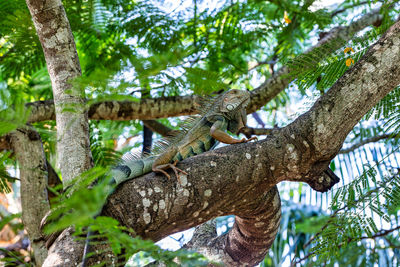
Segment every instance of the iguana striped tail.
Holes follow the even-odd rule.
[[[152,166],[156,156],[151,156],[141,159],[134,158],[133,156],[128,156],[128,158],[124,160],[110,171],[111,177],[112,177],[110,183],[116,186],[125,181],[142,175],[148,173],[152,171]],[[83,254],[83,257],[81,265],[82,267],[86,267],[87,261],[87,255],[89,251],[90,247],[90,236],[94,233],[89,229],[86,237]],[[115,188],[113,185],[113,189],[108,193],[111,194]]]
[[[156,156],[151,156],[141,159],[126,159],[111,170],[111,174],[113,181],[111,181],[117,185],[123,182],[130,179],[141,176],[142,175],[148,173],[152,171],[152,166]]]

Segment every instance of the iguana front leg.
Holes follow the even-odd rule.
[[[181,183],[180,181],[179,172],[180,172],[187,175],[187,172],[184,171],[176,167],[178,161],[177,159],[174,163],[170,163],[173,158],[177,153],[179,149],[175,146],[171,146],[163,153],[156,158],[152,166],[152,171],[157,172],[163,173],[168,179],[170,179],[170,175],[164,170],[171,168],[174,172],[177,178],[179,183]]]
[[[232,137],[228,134],[222,130],[221,130],[223,123],[222,121],[217,120],[212,126],[210,130],[210,135],[217,140],[223,143],[228,144],[245,143],[254,140],[258,140],[257,137],[252,137],[248,139],[244,138],[240,139],[236,139]]]

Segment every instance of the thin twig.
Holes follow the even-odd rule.
[[[339,14],[344,12],[348,9],[354,8],[355,7],[367,4],[371,1],[362,1],[364,2],[359,2],[353,5],[339,9],[338,9],[333,12],[332,11],[331,18],[332,18]]]
[[[360,238],[360,240],[363,239],[373,239],[386,236],[391,233],[395,231],[400,229],[400,226],[397,226],[397,227],[390,229],[385,230],[381,230],[380,233],[370,236],[371,237],[365,236]],[[291,266],[294,266],[314,255],[314,253],[310,253],[295,261],[294,262],[294,257],[291,264]],[[353,238],[349,238],[349,242],[348,243],[353,240]],[[358,239],[357,240],[358,242]]]
[[[248,138],[249,138],[254,135],[270,135],[274,132],[273,131],[280,129],[276,127],[272,128],[257,128],[247,127],[247,126],[243,128],[238,132],[243,134]]]
[[[339,151],[339,154],[345,154],[350,152],[366,144],[379,141],[383,139],[387,139],[395,137],[394,136],[390,134],[384,134],[382,135],[373,137],[365,139],[354,145],[346,149],[343,149]]]
[[[144,125],[153,131],[159,134],[164,137],[165,136],[170,135],[174,130],[155,120],[143,120]]]

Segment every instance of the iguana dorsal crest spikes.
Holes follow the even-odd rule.
[[[246,124],[246,113],[245,109],[249,102],[250,96],[249,92],[240,90],[229,90],[218,96],[206,99],[201,97],[200,102],[201,104],[198,110],[201,115],[188,117],[181,125],[181,130],[175,132],[170,136],[155,143],[153,150],[150,154],[139,159],[138,155],[124,156],[123,162],[119,165],[125,165],[131,168],[137,168],[129,173],[129,177],[122,179],[123,174],[119,175],[118,183],[133,178],[151,171],[162,172],[168,177],[170,176],[165,172],[165,169],[172,168],[176,174],[183,171],[178,169],[173,162],[180,161],[184,159],[204,152],[213,148],[218,141],[229,144],[238,143],[248,141],[245,139],[238,140],[231,137],[224,131],[228,130],[236,134]]]
[[[250,95],[247,91],[235,90],[230,90],[219,96],[210,98],[206,101],[202,100],[199,109],[200,116],[192,117],[188,118],[182,125],[182,130],[175,133],[167,139],[162,140],[155,145],[152,153],[141,158],[137,153],[124,155],[121,163],[111,170],[111,175],[115,184],[119,184],[125,181],[142,175],[152,171],[161,173],[170,179],[170,174],[165,171],[172,168],[179,182],[179,173],[189,174],[175,166],[177,162],[189,157],[202,153],[214,148],[217,142],[222,142],[227,144],[231,144],[247,142],[255,139],[254,137],[249,139],[237,139],[233,138],[226,133],[227,129],[235,133],[246,124],[246,107],[249,102]],[[90,245],[87,237],[86,248]]]

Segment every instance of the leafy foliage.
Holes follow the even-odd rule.
[[[369,112],[366,116],[366,118],[370,118],[374,115],[374,119],[382,119],[386,122],[382,126],[385,132],[390,133],[398,140],[399,136],[400,128],[400,114],[399,110],[400,106],[399,104],[400,96],[400,87],[397,87],[387,95],[372,109]]]
[[[375,1],[344,1],[333,11],[329,8],[316,8],[314,1],[219,1],[205,9],[203,1],[194,1],[189,7],[167,10],[163,7],[164,1],[64,0],[64,5],[73,31],[83,75],[71,83],[74,87],[85,90],[88,105],[105,100],[121,100],[138,101],[144,91],[151,96],[171,96],[191,93],[208,94],[230,88],[255,89],[254,80],[268,79],[286,61],[300,91],[326,92],[348,68],[345,63],[349,57],[357,61],[387,28],[392,22],[397,10],[383,10],[385,17],[381,27],[369,29],[362,37],[356,36],[346,43],[340,40],[333,44],[299,56],[309,46],[317,28],[321,32],[328,30],[338,23],[347,23],[348,16],[359,6],[367,12]],[[175,257],[180,258],[181,262],[197,266],[205,262],[200,256],[182,251],[172,252],[163,251],[150,242],[131,237],[133,233],[108,217],[92,217],[98,214],[105,200],[105,195],[112,190],[106,181],[107,168],[117,161],[122,153],[131,148],[131,143],[119,152],[115,152],[119,137],[138,140],[133,146],[140,146],[140,138],[136,138],[142,129],[139,121],[121,122],[91,121],[91,149],[97,167],[81,176],[82,183],[57,198],[59,204],[52,215],[59,220],[48,229],[54,231],[73,224],[82,235],[89,227],[99,234],[93,238],[106,238],[111,245],[111,252],[118,254],[124,250],[126,258],[140,250],[146,250],[149,256],[172,265]],[[52,99],[52,92],[42,50],[24,0],[2,0],[0,7],[0,136],[23,125],[28,121],[29,113],[24,107],[27,102]],[[319,234],[315,240],[322,242],[311,251],[321,253],[321,259],[330,257],[332,264],[351,258],[350,251],[365,252],[363,247],[357,248],[355,241],[380,232],[371,220],[354,212],[363,205],[371,206],[372,212],[380,216],[390,216],[398,211],[398,176],[388,176],[387,186],[377,181],[372,187],[367,181],[375,179],[372,172],[341,189],[333,205],[340,216],[329,222],[347,224],[345,212],[350,213],[350,224],[339,229],[341,235],[333,234],[336,226],[329,226],[326,234]],[[285,248],[285,234],[292,238],[299,249],[294,251],[294,246],[289,247],[299,258],[310,251],[301,248],[326,216],[316,218],[316,212],[305,212],[286,203],[292,207],[285,211],[284,226],[272,250],[275,254],[274,259],[267,258],[265,263],[278,264]],[[374,127],[356,127],[351,142],[383,132],[384,127],[391,133],[398,132],[400,121],[398,109],[399,91],[398,87],[379,103],[369,115],[379,119],[386,118],[386,124],[380,123]],[[41,122],[34,125],[42,137],[47,158],[55,163],[55,122]],[[285,107],[292,98],[283,92],[264,108],[272,126],[278,123],[276,111]],[[6,172],[6,167],[13,163],[11,154],[2,154],[0,161],[0,189],[6,191],[12,179]],[[356,52],[350,55],[342,53],[345,46],[352,46]],[[332,245],[343,258],[333,258]],[[378,256],[370,250],[368,260],[375,261]],[[379,191],[385,196],[372,199]],[[349,243],[347,230],[351,231]],[[284,20],[285,13],[290,22]],[[170,126],[170,121],[163,119]]]
[[[90,227],[90,229],[99,233],[97,236],[92,236],[92,239],[108,238],[110,244],[111,250],[114,255],[120,255],[126,262],[130,257],[130,256],[141,251],[144,251],[143,257],[149,257],[160,262],[162,262],[168,266],[205,266],[208,264],[208,260],[203,256],[197,253],[190,252],[183,250],[173,251],[163,250],[151,241],[142,239],[138,237],[134,238],[132,237],[133,233],[124,227],[119,226],[119,222],[111,218],[108,217],[98,216]],[[111,263],[104,262],[99,266],[106,266]],[[180,264],[176,264],[175,260],[179,260]],[[106,253],[110,251],[102,251],[102,253]],[[92,243],[96,245],[96,240]]]
[[[274,53],[284,58],[304,48],[295,39],[305,39],[316,23],[323,29],[330,22],[327,10],[308,11],[311,2],[293,4],[288,2],[266,3],[260,1],[238,2],[224,6],[201,10],[198,2],[193,8],[193,15],[188,11],[169,14],[153,2],[145,2],[129,3],[125,1],[90,0],[82,1],[69,0],[65,2],[66,11],[73,31],[84,76],[88,77],[92,81],[111,81],[112,77],[127,68],[134,67],[137,80],[129,83],[133,87],[142,90],[144,78],[154,91],[158,87],[162,94],[175,94],[182,93],[184,89],[190,89],[197,93],[201,93],[220,90],[237,81],[242,83],[247,80],[248,62],[251,58],[256,58],[269,53],[265,48],[265,42],[281,46]],[[5,77],[24,73],[29,75],[44,67],[44,58],[27,10],[23,2],[6,0],[0,7],[0,13],[5,14],[6,22],[0,29],[4,36],[2,59]],[[285,10],[294,15],[293,23],[285,27],[280,21]],[[178,66],[182,67],[181,76],[171,69]],[[34,62],[38,65],[30,67],[29,61]],[[122,88],[118,91],[114,88],[107,88],[115,92],[121,92]],[[87,81],[82,81],[82,86],[88,85]],[[13,68],[24,66],[24,70]],[[223,78],[217,76],[224,72]],[[24,28],[20,26],[23,21]]]
[[[354,244],[365,239],[372,239],[380,236],[386,230],[379,230],[373,218],[374,214],[390,223],[393,211],[397,211],[400,205],[399,196],[400,198],[400,177],[398,171],[393,172],[389,171],[387,175],[380,181],[375,180],[376,174],[375,166],[369,168],[359,177],[349,184],[339,188],[332,199],[331,208],[334,212],[328,221],[314,237],[313,242],[315,245],[311,250],[312,255],[318,255],[318,261],[323,262],[333,258],[339,258],[341,253],[348,246],[354,246]],[[371,181],[377,186],[370,186]],[[389,230],[386,234],[390,234]]]
[[[50,233],[62,230],[72,225],[76,226],[74,234],[78,239],[85,239],[88,229],[97,234],[90,237],[92,245],[106,240],[110,247],[108,251],[98,251],[95,253],[111,253],[120,258],[126,261],[134,254],[143,251],[145,256],[164,263],[170,266],[179,266],[175,261],[177,258],[182,264],[190,266],[201,266],[209,264],[205,257],[197,253],[189,252],[183,250],[173,251],[163,250],[151,241],[147,240],[143,240],[139,237],[134,237],[134,232],[126,227],[120,226],[118,221],[109,217],[97,216],[105,203],[107,197],[114,189],[110,184],[110,177],[106,178],[107,169],[102,167],[96,167],[86,172],[77,178],[77,183],[63,194],[58,196],[56,202],[57,204],[48,220],[52,221],[45,229],[46,233]],[[110,257],[110,262],[102,262],[99,266],[109,266],[112,262]],[[95,181],[98,182],[89,189],[87,187]],[[101,160],[95,158],[95,161],[102,162]],[[95,252],[88,254],[89,257]],[[98,177],[104,177],[99,180]]]
[[[17,179],[9,174],[6,167],[9,162],[10,152],[6,153],[0,153],[0,192],[3,193],[10,193],[11,191],[9,184],[15,182]],[[1,226],[0,229],[2,228]]]
[[[95,129],[96,123],[92,121],[91,126],[91,130],[90,141],[92,154],[94,161],[94,166],[100,166],[105,167],[114,165],[122,157],[122,153],[115,151],[114,145],[114,141],[110,139],[106,140],[103,139],[103,135],[101,131],[97,126]]]
[[[331,207],[333,213],[329,220],[315,235],[308,243],[314,244],[307,255],[306,251],[303,258],[299,258],[294,262],[299,263],[306,259],[304,265],[323,264],[331,267],[339,263],[372,266],[380,261],[378,249],[383,249],[378,243],[372,244],[367,240],[380,239],[390,247],[397,248],[398,242],[391,242],[396,235],[396,218],[399,207],[399,177],[397,171],[389,169],[385,177],[380,180],[375,179],[378,175],[375,169],[371,167],[362,175],[345,186],[338,189],[332,200]],[[354,37],[351,41],[346,43],[340,40],[333,44],[333,53],[327,51],[332,51],[332,47],[321,47],[309,53],[301,55],[288,63],[292,75],[298,79],[294,82],[303,93],[307,90],[317,90],[323,94],[328,89],[339,79],[348,68],[345,63],[350,57],[356,61],[365,53],[368,48],[391,24],[391,20],[387,20],[378,28],[369,29],[362,37]],[[363,121],[353,130],[352,139],[353,143],[368,137],[374,137],[386,131],[395,135],[399,129],[398,106],[398,88],[396,88],[379,103],[364,119],[369,120],[373,114],[375,119],[382,120],[375,123]],[[376,218],[380,218],[391,224],[393,230],[378,229]],[[343,53],[345,46],[354,47],[356,51],[349,56]],[[390,140],[390,144],[396,147],[396,140]],[[395,153],[399,149],[394,149],[391,153]],[[382,168],[387,166],[378,164]]]
[[[270,250],[270,252],[263,261],[261,266],[280,266],[284,265],[292,259],[288,258],[293,255],[297,257],[308,253],[309,249],[305,245],[311,237],[311,234],[315,233],[326,220],[326,215],[320,213],[323,211],[317,207],[308,205],[304,205],[290,201],[283,201],[281,224],[276,238]]]
[[[370,110],[366,116],[367,119],[371,117],[373,114],[375,119],[383,118],[387,118],[393,114],[398,112],[398,103],[400,103],[400,87],[397,87],[382,99],[374,108]]]
[[[25,125],[28,119],[29,113],[30,112],[26,112],[25,106],[24,103],[18,102],[17,101],[13,107],[9,107],[5,109],[0,110],[0,136],[1,136],[9,132]]]
[[[10,77],[17,78],[22,72],[26,74],[31,74],[41,69],[45,64],[43,52],[28,10],[24,1],[20,0],[14,1],[2,1],[0,4],[0,15],[2,19],[2,23],[0,23],[0,72],[1,74],[0,79],[8,78]]]
[[[331,87],[344,73],[349,68],[346,64],[346,60],[351,58],[356,62],[365,54],[370,45],[377,41],[380,35],[386,31],[394,22],[392,21],[388,21],[377,28],[373,28],[368,31],[361,37],[354,37],[351,41],[347,42],[338,37],[329,43],[315,49],[310,52],[299,55],[294,59],[288,61],[288,66],[290,69],[290,75],[296,78],[295,82],[299,89],[304,93],[306,89],[308,89],[314,86],[319,92],[323,93]],[[356,52],[350,55],[345,52],[345,46],[349,44],[356,49]]]
[[[97,216],[100,212],[110,194],[115,188],[109,184],[111,177],[107,177],[108,168],[117,162],[122,155],[114,150],[114,142],[111,140],[104,140],[102,131],[99,123],[91,122],[91,147],[93,157],[96,167],[84,173],[73,182],[73,186],[69,187],[64,193],[57,196],[53,201],[54,207],[50,216],[48,219],[51,223],[46,226],[45,231],[51,233],[62,230],[72,225],[76,226],[74,235],[79,239],[86,237],[88,230],[97,233],[90,236],[92,245],[105,239],[110,246],[110,251],[102,251],[98,253],[112,253],[118,257],[122,257],[126,262],[133,254],[143,251],[146,256],[165,263],[169,266],[179,266],[174,262],[177,258],[182,264],[201,266],[205,265],[209,262],[202,255],[182,250],[176,251],[165,251],[156,245],[151,241],[143,240],[139,237],[134,237],[134,232],[128,228],[120,226],[118,221],[108,217],[101,216]],[[112,262],[102,262],[100,266],[108,266]]]

